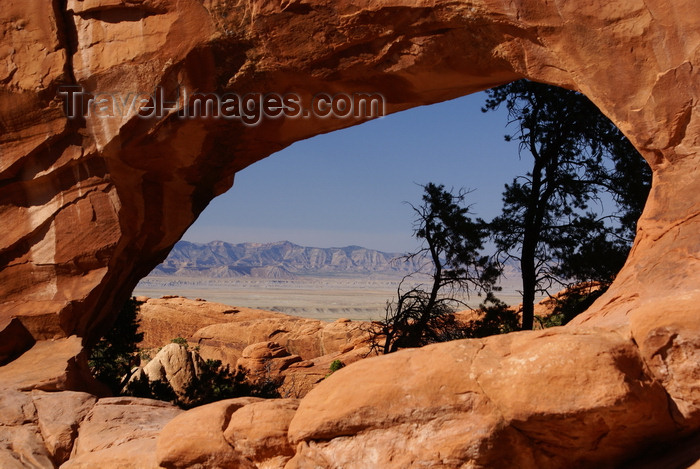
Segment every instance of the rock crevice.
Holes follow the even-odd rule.
[[[609,291],[562,332],[547,336],[530,334],[489,341],[477,360],[469,356],[478,384],[468,375],[455,382],[445,370],[461,371],[450,354],[463,355],[475,345],[433,347],[355,364],[329,378],[303,400],[290,423],[290,437],[300,445],[286,469],[316,462],[327,467],[354,467],[358,451],[369,465],[478,461],[498,468],[490,449],[495,442],[529,450],[511,456],[525,467],[548,467],[576,454],[591,464],[615,461],[678,424],[686,434],[700,429],[700,326],[697,313],[700,302],[700,218],[700,79],[700,22],[696,0],[543,2],[539,0],[415,1],[330,0],[278,2],[259,0],[234,4],[223,0],[150,0],[132,3],[115,0],[3,0],[0,17],[0,219],[5,233],[0,242],[0,338],[6,339],[0,350],[0,372],[15,389],[73,390],[91,386],[78,359],[82,344],[98,340],[140,278],[158,264],[213,197],[232,187],[234,173],[301,139],[361,123],[362,119],[264,119],[256,126],[211,119],[140,119],[134,114],[69,120],[57,91],[60,85],[78,85],[91,95],[102,92],[150,92],[161,86],[168,97],[183,89],[218,93],[295,92],[305,101],[319,92],[375,92],[384,95],[386,113],[447,100],[524,77],[581,91],[618,125],[653,168],[653,185],[630,257]],[[455,411],[427,423],[414,423],[393,400],[385,412],[334,386],[353,376],[375,393],[384,375],[396,381],[397,367],[410,357],[413,364],[425,362],[427,380],[415,379],[414,410],[433,409],[443,396],[430,394],[436,382],[476,398],[473,404],[489,437],[467,440],[448,431],[453,425],[471,433],[477,425],[451,401],[444,404]],[[490,376],[539,389],[527,379],[528,363],[518,365],[514,374],[495,361],[503,347],[520,347],[527,359],[560,347],[567,339],[576,350],[572,360],[608,371],[606,382],[555,355],[537,371],[553,388],[567,382],[603,399],[579,411],[587,398],[577,395],[568,400],[543,392],[524,403],[503,384],[491,387]],[[333,399],[342,399],[362,412],[362,420],[333,410]],[[450,443],[437,454],[424,442],[431,432]],[[111,446],[98,453],[116,464],[126,451]],[[129,444],[133,451],[154,451],[150,437]],[[675,423],[667,421],[667,393],[676,409]],[[518,432],[525,431],[539,442],[532,448]],[[390,431],[382,426],[396,418],[404,423]],[[637,349],[611,332],[634,338]],[[70,464],[91,464],[86,453]],[[643,378],[641,362],[648,368],[652,382]],[[648,420],[627,415],[632,407]],[[614,444],[614,439],[630,444],[628,451]],[[564,441],[559,447],[549,437],[556,434]],[[664,356],[658,346],[670,337]],[[544,394],[561,406],[548,407]],[[575,418],[561,410],[576,407]],[[35,428],[23,441],[34,441]],[[47,360],[37,369],[35,357]],[[322,439],[324,433],[345,437]],[[409,436],[397,443],[396,433]],[[580,446],[566,446],[578,438]]]

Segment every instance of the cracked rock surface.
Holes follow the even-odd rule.
[[[653,185],[630,257],[608,292],[566,328],[549,333],[526,333],[480,341],[446,344],[356,363],[331,376],[302,400],[289,425],[289,441],[296,445],[294,457],[277,459],[249,450],[251,464],[291,467],[404,467],[419,463],[434,467],[601,467],[621,463],[654,442],[689,435],[700,429],[699,341],[700,267],[700,21],[696,0],[589,0],[565,1],[525,0],[292,0],[139,0],[3,0],[0,16],[0,356],[3,396],[27,413],[2,413],[0,465],[11,467],[15,459],[37,466],[56,463],[57,440],[43,434],[40,410],[27,403],[29,392],[90,391],[79,346],[99,338],[113,319],[113,305],[127,298],[140,278],[158,264],[213,197],[230,188],[236,172],[298,140],[359,123],[351,119],[264,119],[256,127],[218,119],[184,119],[172,114],[142,120],[127,97],[161,90],[165,100],[179,101],[182,89],[217,93],[294,92],[306,101],[317,92],[375,92],[384,95],[387,113],[450,99],[523,77],[582,91],[627,135],[654,171]],[[79,87],[89,96],[119,95],[127,105],[110,115],[98,111],[69,118],[61,93],[65,86]],[[154,450],[155,426],[149,436],[129,444],[133,454]],[[128,459],[129,451],[103,448],[110,457]],[[48,357],[39,367],[34,357]]]

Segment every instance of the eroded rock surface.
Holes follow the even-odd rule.
[[[34,468],[50,468],[54,466],[50,455],[43,443],[38,423],[37,411],[30,396],[24,393],[11,390],[4,390],[0,395],[0,466],[10,469],[19,469],[27,467]]]
[[[221,0],[167,0],[117,4],[107,0],[64,2],[7,0],[2,12],[2,59],[6,65],[0,84],[2,179],[0,216],[6,229],[0,248],[0,317],[5,325],[14,316],[35,340],[77,335],[93,340],[109,325],[114,302],[125,298],[140,278],[158,263],[211,199],[230,187],[235,172],[297,140],[357,123],[354,119],[264,119],[254,128],[220,119],[186,119],[171,115],[147,121],[128,109],[111,117],[95,112],[84,119],[68,119],[57,87],[64,85],[82,86],[87,93],[149,93],[161,86],[166,99],[176,101],[182,89],[218,92],[294,92],[306,101],[318,92],[376,92],[385,95],[387,113],[452,98],[522,77],[548,82],[583,91],[625,132],[654,169],[654,187],[642,219],[633,253],[612,289],[581,322],[592,321],[599,310],[612,325],[643,301],[660,303],[682,291],[698,300],[697,277],[697,261],[700,203],[696,171],[699,130],[697,69],[700,58],[700,25],[694,1],[621,1],[560,4],[533,0],[461,2],[346,1],[288,2],[255,1],[235,6]],[[26,340],[15,344],[18,349],[29,347]],[[7,350],[5,356],[17,356],[18,350]]]
[[[295,453],[294,447],[287,437],[289,425],[299,405],[298,399],[276,399],[257,402],[245,406],[233,413],[224,433],[225,438],[243,458],[253,463],[258,467],[266,467],[271,468],[282,467]]]
[[[78,436],[74,444],[70,459],[60,467],[64,469],[85,469],[99,467],[103,468],[144,469],[156,468],[156,438],[165,425],[182,413],[182,410],[168,403],[147,399],[128,397],[103,398],[97,402],[82,422],[78,430]]]
[[[237,321],[248,321],[283,317],[292,319],[292,317],[273,312],[263,310],[226,305],[218,303],[181,297],[150,298],[146,297],[137,297],[142,303],[139,308],[138,320],[140,324],[139,331],[144,333],[143,341],[139,345],[143,348],[158,348],[178,337],[184,338],[191,342],[198,331],[209,326]],[[241,349],[250,344],[246,342]]]
[[[97,401],[96,396],[86,393],[66,391],[62,392],[50,392],[34,391],[31,395],[37,412],[38,424],[44,443],[54,463],[60,464],[68,460],[72,450],[74,442],[78,435],[79,426]]]
[[[0,367],[0,392],[4,389],[15,389],[25,391],[35,389],[49,391],[72,390],[87,391],[99,395],[104,395],[109,393],[105,386],[95,380],[88,369],[87,357],[80,338],[72,336],[68,338],[51,341],[40,341],[33,345],[31,349],[23,353],[19,358],[4,366]]]
[[[158,439],[157,450],[157,461],[161,466],[169,469],[178,468],[202,467],[235,468],[254,468],[253,464],[245,461],[241,454],[225,439],[224,434],[233,413],[245,405],[260,401],[259,398],[246,397],[216,402],[193,409],[175,418],[166,426]]]
[[[384,0],[306,1],[145,0],[137,3],[108,0],[4,0],[0,14],[0,214],[4,232],[0,244],[0,364],[18,358],[0,369],[3,398],[17,401],[16,411],[1,414],[2,466],[53,464],[30,400],[12,389],[54,391],[90,387],[79,358],[82,340],[95,341],[106,328],[139,279],[160,261],[212,198],[230,188],[235,172],[300,139],[357,123],[339,119],[265,119],[256,127],[214,119],[182,119],[172,115],[144,121],[133,108],[114,115],[69,119],[57,93],[62,85],[81,86],[86,92],[149,93],[161,86],[166,100],[177,100],[182,89],[218,92],[295,92],[306,101],[317,92],[379,92],[385,96],[387,113],[444,100],[524,77],[582,91],[623,130],[654,170],[653,186],[630,258],[609,291],[565,330],[442,345],[359,362],[332,376],[301,401],[288,430],[297,452],[285,467],[351,467],[363,461],[388,467],[425,462],[439,468],[483,464],[500,467],[571,467],[576,461],[597,467],[619,463],[653,442],[698,430],[698,316],[700,269],[700,154],[700,21],[696,0],[543,1],[539,0],[419,1]],[[153,462],[155,436],[176,411],[153,404],[127,409],[99,401],[83,421],[67,467],[147,467]],[[128,442],[119,439],[147,412],[163,417],[143,423]],[[404,391],[402,368],[415,372],[409,377]],[[105,421],[125,423],[107,431]],[[368,394],[387,405],[378,409]],[[518,392],[502,383],[519,384]],[[430,435],[441,435],[438,447]]]
[[[223,364],[235,367],[245,348],[257,343],[273,341],[280,344],[291,353],[299,356],[304,360],[310,360],[326,355],[342,352],[364,346],[367,338],[366,323],[340,320],[331,323],[263,310],[241,307],[234,307],[217,303],[180,297],[153,299],[143,297],[139,313],[140,331],[144,333],[144,341],[139,345],[143,348],[159,348],[178,337],[184,338],[192,345],[199,346],[202,358],[220,360]]]
[[[186,340],[204,360],[219,360],[232,371],[241,366],[252,381],[273,381],[282,383],[280,391],[284,397],[300,398],[328,375],[331,362],[338,360],[347,365],[370,355],[366,322],[341,319],[330,323],[262,310],[230,306],[202,300],[193,300],[181,297],[172,297],[157,299],[143,297],[139,315],[140,325],[139,330],[145,334],[140,347],[150,350],[150,354],[163,354],[162,346],[174,349],[169,343],[176,336]],[[153,368],[153,373],[149,373],[149,380],[167,379],[164,368],[154,363],[155,359],[143,368]],[[139,372],[133,379],[146,376]]]
[[[338,468],[387,467],[459,467],[467,463],[477,467],[521,467],[544,468],[571,467],[613,467],[651,442],[658,442],[675,433],[675,425],[669,412],[663,387],[646,374],[638,351],[632,342],[615,333],[598,331],[572,332],[558,328],[549,331],[517,333],[477,340],[463,340],[361,361],[337,372],[309,393],[302,401],[289,429],[290,441],[299,444],[295,457],[287,468],[318,466]],[[362,392],[356,392],[353,383],[363,383]]]

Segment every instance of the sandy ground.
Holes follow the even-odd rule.
[[[240,279],[211,279],[176,277],[149,277],[140,282],[133,294],[157,298],[167,295],[177,295],[193,299],[200,298],[224,304],[277,311],[302,317],[331,321],[341,318],[357,320],[383,319],[386,302],[396,297],[397,279],[329,278],[314,278],[294,280]],[[497,296],[510,304],[520,303],[520,298],[513,289],[506,290]],[[467,301],[470,306],[477,307],[482,298],[474,297]]]

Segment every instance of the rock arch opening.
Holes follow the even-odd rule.
[[[390,253],[388,259],[416,250],[419,243],[413,236],[413,212],[407,203],[419,203],[422,190],[420,185],[432,181],[451,187],[473,189],[468,200],[475,215],[490,219],[499,212],[502,186],[520,172],[525,173],[527,164],[517,158],[517,146],[502,139],[507,118],[503,113],[485,114],[480,111],[485,96],[471,95],[464,98],[402,112],[354,127],[297,143],[238,173],[232,189],[212,202],[183,237],[183,241],[205,244],[218,240],[229,244],[290,242],[299,246],[328,249],[354,246]],[[355,268],[344,271],[342,265],[323,265],[318,272],[298,258],[297,262],[277,257],[264,262],[256,258],[239,259],[237,254],[221,253],[226,259],[204,255],[210,250],[202,245],[203,251],[179,251],[165,270],[157,268],[135,291],[146,296],[176,295],[197,296],[233,305],[269,309],[274,306],[283,312],[305,313],[306,296],[299,304],[283,297],[292,293],[283,289],[296,282],[305,285],[328,269],[338,269],[327,274],[352,276],[371,266],[360,259]],[[386,301],[395,295],[396,284],[408,271],[397,267],[391,273],[384,265],[374,276],[388,277],[381,283],[382,293],[369,305],[358,306],[362,311],[332,313],[321,305],[329,300],[316,285],[307,285],[318,290],[318,296],[308,299],[310,309],[328,311],[326,318],[376,319],[382,315]],[[500,296],[512,303],[518,303],[514,279],[508,279],[508,289]],[[263,301],[259,298],[262,283],[273,283],[280,291],[266,284]],[[165,287],[174,280],[186,283],[179,287]],[[207,270],[202,276],[193,269],[195,260],[199,268]],[[249,293],[241,290],[247,282],[255,290]],[[273,302],[273,290],[281,297]],[[480,300],[473,297],[470,304],[477,305]]]
[[[237,171],[299,140],[351,125],[340,119],[270,119],[252,127],[209,119],[185,119],[175,115],[143,120],[131,112],[70,119],[58,92],[63,85],[78,86],[89,95],[164,92],[164,100],[173,100],[180,88],[212,93],[293,92],[308,99],[318,93],[382,93],[390,113],[461,96],[524,77],[584,92],[629,138],[653,169],[653,185],[630,257],[605,297],[567,327],[549,333],[524,332],[481,341],[458,341],[358,362],[323,383],[290,412],[279,439],[288,469],[335,461],[336,468],[422,464],[498,466],[505,456],[521,467],[567,467],[575,464],[618,465],[656,442],[700,429],[700,320],[700,177],[700,21],[695,0],[516,1],[294,0],[290,1],[146,0],[140,2],[8,0],[0,11],[0,214],[0,384],[6,401],[32,410],[34,398],[14,390],[84,390],[81,346],[99,337],[114,313],[112,305],[127,297],[139,279],[161,260],[213,198],[229,189]],[[190,436],[182,438],[178,419],[150,454],[169,464],[192,450]],[[205,415],[207,423],[228,421],[234,407]],[[31,459],[44,444],[33,416]],[[218,426],[218,440],[227,456],[234,449]],[[377,393],[356,393],[357,382],[372,382]],[[119,446],[110,448],[111,456],[125,454]],[[200,436],[211,443],[210,425]],[[567,383],[571,392],[561,393],[559,383]],[[448,442],[436,451],[435,440]]]
[[[378,266],[374,276],[395,277],[378,285],[383,292],[370,303],[366,292],[356,298],[360,304],[349,304],[350,291],[343,295],[341,303],[319,286],[328,281],[327,275],[346,276],[349,281],[363,269],[372,269],[360,259],[354,270],[338,265],[308,266],[300,259],[279,256],[275,246],[284,241],[300,246],[326,249],[356,246],[395,254],[391,258],[416,250],[419,243],[412,236],[413,212],[407,204],[420,200],[421,184],[431,181],[455,188],[464,187],[471,191],[467,200],[473,216],[490,220],[500,213],[503,185],[531,170],[531,155],[526,151],[518,157],[518,144],[504,141],[503,134],[517,132],[517,123],[507,126],[509,119],[504,105],[496,114],[481,111],[486,99],[486,93],[476,93],[463,98],[405,111],[353,127],[296,143],[238,173],[235,187],[213,201],[184,235],[183,242],[195,242],[197,246],[180,243],[180,248],[136,287],[135,294],[144,296],[183,295],[192,298],[199,297],[231,305],[270,309],[328,320],[344,318],[368,320],[381,318],[387,300],[395,296],[397,283],[408,271],[387,272]],[[517,264],[508,265],[510,273],[499,281],[504,289],[498,293],[499,298],[514,305],[522,302],[520,277],[511,271],[519,268]],[[616,203],[605,194],[604,200],[592,199],[589,208],[602,216],[611,215]],[[264,260],[248,252],[248,243],[271,243],[269,254]],[[317,292],[292,299],[291,286],[299,290],[304,285]],[[555,283],[547,289],[552,294],[563,288],[563,284]],[[473,296],[467,304],[475,307],[484,299]],[[239,253],[233,245],[246,242]],[[496,247],[489,247],[483,253],[493,254]],[[366,285],[378,288],[376,281]],[[538,294],[537,301],[547,295]]]
[[[103,91],[148,92],[162,86],[170,100],[178,87],[214,92],[293,91],[307,97],[319,92],[380,92],[386,97],[388,113],[456,97],[524,77],[582,91],[626,133],[654,170],[654,185],[631,256],[607,296],[576,323],[626,329],[645,308],[673,308],[678,311],[692,311],[700,295],[697,285],[700,200],[697,195],[698,111],[698,24],[691,0],[664,7],[643,2],[574,5],[486,2],[471,4],[436,2],[428,6],[397,2],[303,3],[304,8],[260,0],[238,7],[194,1],[131,4],[143,14],[110,15],[111,2],[70,2],[46,15],[33,4],[11,3],[3,12],[8,36],[16,44],[37,44],[13,55],[11,71],[2,77],[2,164],[0,168],[3,226],[8,226],[2,248],[0,335],[10,344],[2,358],[13,357],[36,341],[75,335],[94,341],[109,321],[112,304],[130,293],[137,281],[159,262],[211,200],[231,186],[235,172],[297,140],[350,125],[335,119],[268,120],[255,127],[233,126],[214,120],[179,119],[173,116],[143,121],[132,115],[68,120],[61,100],[56,98],[59,85],[77,85],[93,95]],[[16,25],[16,18],[27,18],[32,26]],[[20,344],[10,337],[27,337]]]

